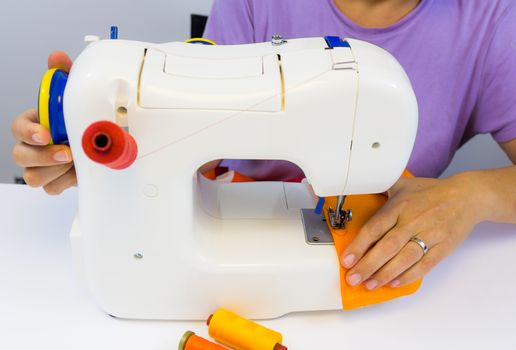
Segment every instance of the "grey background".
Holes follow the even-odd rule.
[[[0,4],[0,40],[2,47],[0,58],[1,85],[0,102],[0,183],[12,183],[15,176],[21,176],[22,170],[15,165],[11,159],[11,150],[14,143],[10,130],[10,125],[13,118],[25,109],[36,106],[36,100],[40,80],[46,69],[47,56],[51,51],[60,50],[68,52],[72,58],[78,55],[85,45],[83,41],[84,34],[92,34],[108,37],[110,25],[118,25],[120,38],[157,42],[183,40],[189,37],[190,13],[208,14],[212,0],[179,1],[167,0],[149,0],[145,1],[99,0],[80,1],[50,0],[35,1],[23,0],[2,0]],[[465,169],[486,168],[510,164],[506,156],[489,136],[479,136],[461,149],[444,175],[448,175]]]

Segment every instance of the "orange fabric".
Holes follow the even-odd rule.
[[[239,173],[235,171],[234,176],[232,182],[254,182],[255,180]]]
[[[367,221],[371,217],[385,204],[387,197],[385,194],[369,194],[363,195],[347,196],[344,204],[346,209],[351,209],[353,213],[352,221],[347,224],[345,229],[334,229],[329,225],[328,210],[328,206],[336,207],[336,197],[326,197],[323,212],[326,217],[329,229],[333,237],[335,246],[337,253],[337,262],[340,268],[340,277],[342,304],[344,310],[349,310],[369,305],[380,303],[411,294],[417,291],[423,281],[420,280],[408,285],[396,288],[385,286],[371,291],[366,289],[363,284],[353,287],[348,285],[345,278],[347,270],[340,263],[340,257],[347,246],[356,236],[361,228]],[[236,172],[232,182],[247,182],[256,180],[246,177]],[[214,169],[204,174],[207,178],[214,180],[216,178]],[[401,176],[413,177],[406,169]]]
[[[241,174],[235,171],[234,174],[233,178],[231,182],[254,182],[255,180],[251,178]],[[216,175],[215,168],[204,173],[203,175],[207,178],[211,180],[216,180],[217,176]]]
[[[386,201],[387,197],[382,194],[373,194],[369,195],[365,195],[347,196],[345,202],[345,209],[352,209],[353,215],[352,221],[347,224],[345,229],[334,229],[329,226],[334,242],[337,253],[337,257],[340,257],[347,246],[354,238],[358,233],[360,229],[366,222]],[[405,286],[394,288],[386,286],[373,290],[367,290],[363,284],[353,287],[347,284],[345,277],[346,277],[347,270],[338,261],[340,268],[340,277],[342,304],[344,310],[349,310],[364,306],[380,303],[402,296],[408,295],[416,292],[421,283],[421,280]],[[336,207],[336,197],[327,197],[325,201],[325,208],[324,212],[328,223],[329,221],[327,210],[328,206]]]
[[[326,217],[329,229],[332,234],[338,258],[340,257],[347,246],[356,236],[367,220],[375,214],[387,200],[387,196],[383,194],[370,194],[364,195],[347,196],[344,204],[346,209],[351,209],[353,213],[352,221],[347,224],[345,229],[334,229],[329,225],[328,210],[328,206],[336,208],[336,197],[326,197],[323,213]],[[353,287],[348,285],[345,278],[347,271],[340,263],[339,258],[341,291],[343,310],[349,310],[383,302],[399,297],[411,294],[417,291],[423,281],[420,280],[408,285],[396,288],[385,286],[370,291],[362,284]],[[401,176],[413,177],[406,169]]]
[[[205,177],[211,180],[215,180],[216,179],[215,170],[213,169],[211,170],[210,170],[202,174],[205,176]]]

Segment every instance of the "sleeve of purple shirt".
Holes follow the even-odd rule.
[[[485,45],[489,45],[487,56],[484,62],[482,80],[476,105],[468,126],[468,132],[471,136],[481,133],[491,133],[497,142],[506,142],[516,138],[516,6],[511,6],[500,20],[490,42]]]

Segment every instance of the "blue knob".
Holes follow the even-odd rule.
[[[110,33],[110,39],[118,39],[118,27],[116,26],[111,26]]]

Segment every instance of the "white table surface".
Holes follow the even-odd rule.
[[[467,241],[452,255],[430,273],[417,294],[387,303],[350,312],[315,312],[290,314],[274,320],[262,321],[264,325],[283,333],[285,343],[291,350],[308,349],[516,349],[516,226],[487,223],[478,226]],[[0,349],[71,349],[76,350],[107,349],[176,350],[178,341],[185,330],[191,330],[202,336],[208,336],[204,322],[150,321],[128,321],[109,317],[97,308],[75,270],[71,259],[68,232],[76,206],[76,190],[72,189],[57,197],[49,197],[42,191],[19,185],[0,185]]]

